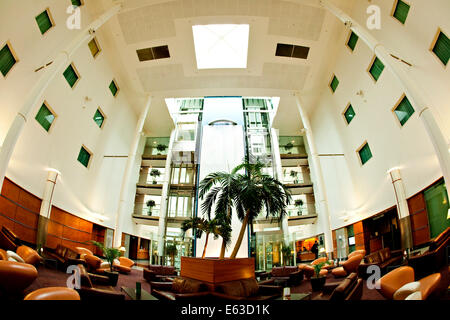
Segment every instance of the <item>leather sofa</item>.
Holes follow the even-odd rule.
[[[178,273],[173,266],[151,265],[149,265],[149,266],[143,269],[143,278],[149,282],[153,281],[154,282],[160,282],[165,280],[166,278],[171,276],[174,277],[178,275]]]
[[[415,278],[414,269],[409,266],[402,266],[388,273],[378,280],[376,284],[378,288],[377,289],[379,293],[389,300],[394,299],[394,295],[396,291],[408,283],[415,282]],[[426,300],[433,292],[439,285],[441,278],[441,273],[434,273],[419,280],[420,285],[421,299]]]
[[[73,289],[68,288],[64,287],[50,287],[46,288],[42,288],[34,291],[28,294],[24,299],[25,300],[60,300],[58,301],[65,300],[80,300],[79,294]]]
[[[220,283],[215,285],[214,292],[211,293],[214,299],[225,300],[270,300],[275,299],[282,296],[283,287],[279,286],[275,286],[262,284],[258,284],[255,278],[248,278],[250,279],[245,279],[226,282]]]
[[[349,275],[342,281],[338,283],[332,284],[325,284],[323,291],[320,295],[314,298],[313,300],[329,300],[333,301],[356,300],[361,300],[362,295],[363,291],[363,280],[354,272]]]
[[[18,246],[16,253],[23,259],[25,263],[30,264],[34,266],[38,266],[42,260],[42,257],[33,249],[27,246],[20,246],[19,248]]]
[[[358,268],[361,262],[364,257],[362,254],[362,251],[361,253],[357,253],[352,255],[349,255],[349,257],[345,262],[341,263],[341,266],[333,269],[332,272],[333,276],[338,277],[345,277],[351,274],[352,273],[356,273],[358,272]]]
[[[195,299],[210,299],[211,295],[208,291],[208,286],[204,283],[200,281],[187,278],[177,277],[172,280],[174,281],[166,282],[150,282],[151,292],[152,295],[160,300],[172,300]]]
[[[76,289],[80,296],[82,300],[100,300],[117,301],[121,301],[125,299],[125,295],[123,293],[116,291],[113,287],[109,285],[110,281],[108,277],[99,275],[92,274],[87,272],[85,267],[82,264],[78,265],[80,272],[80,288]]]
[[[401,263],[403,258],[402,250],[391,251],[390,248],[385,248],[370,254],[365,257],[363,262],[358,266],[358,275],[364,279],[366,279],[371,275],[367,271],[369,267],[374,265],[378,266],[381,270],[384,275],[388,266],[397,265]]]
[[[449,263],[448,259],[446,250],[450,245],[450,226],[429,243],[429,249],[422,254],[408,258],[408,265],[414,268],[416,278],[421,278],[426,275],[432,273],[438,272],[441,268]]]
[[[304,275],[302,270],[299,270],[299,268],[295,266],[286,266],[284,267],[274,267],[272,270],[269,274],[271,278],[271,279],[264,281],[260,282],[260,284],[265,284],[274,283],[276,279],[277,280],[283,280],[287,281],[288,286],[295,286],[300,284],[303,279]]]
[[[15,252],[18,246],[21,245],[21,241],[11,230],[4,226],[3,225],[0,231],[0,248],[4,249],[5,250],[13,251]]]
[[[55,249],[47,248],[49,247],[44,248],[44,255],[57,261],[57,265],[59,269],[65,271],[69,265],[76,265],[85,263],[82,259],[79,259],[79,253],[69,248],[62,245],[58,244]]]
[[[29,264],[22,263],[10,261],[0,260],[0,296],[10,297],[14,297],[22,294],[25,289],[34,282],[38,275],[37,269],[33,265]]]

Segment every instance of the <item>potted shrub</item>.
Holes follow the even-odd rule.
[[[302,207],[304,203],[303,201],[304,200],[299,199],[295,200],[295,205],[298,209],[298,215],[301,215],[302,211],[301,207]]]
[[[159,170],[157,169],[152,169],[150,173],[150,176],[154,177],[153,178],[153,184],[157,184],[157,180],[156,182],[157,176],[158,178],[161,174]]]
[[[290,150],[295,146],[290,142],[288,143],[284,146],[285,150],[289,153],[287,154],[291,154]]]
[[[291,264],[292,253],[292,249],[290,245],[284,243],[282,247],[282,248],[283,264],[285,266],[287,266]]]
[[[164,152],[167,148],[167,146],[163,144],[159,144],[156,146],[157,152],[158,150],[158,155],[161,155],[161,152]]]
[[[315,265],[313,265],[314,269],[314,276],[310,278],[311,283],[312,291],[322,291],[326,281],[326,276],[322,275],[320,275],[320,272],[323,266],[328,263],[328,261],[326,262],[322,262]]]
[[[166,256],[169,256],[171,260],[171,265],[174,266],[175,262],[175,257],[178,253],[178,251],[176,245],[177,244],[167,244],[166,249]]]
[[[154,200],[148,200],[146,204],[149,209],[148,211],[148,215],[151,216],[152,214],[152,208],[156,206],[156,204]]]
[[[114,260],[119,258],[120,257],[120,253],[119,249],[113,248],[109,248],[105,247],[102,243],[96,241],[92,241],[92,243],[100,249],[103,253],[106,259],[110,266],[110,270],[106,270],[105,273],[108,277],[110,281],[111,286],[115,287],[117,285],[119,274],[118,272],[113,270],[113,268]]]

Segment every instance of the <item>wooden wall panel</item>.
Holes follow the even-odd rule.
[[[333,248],[333,258],[337,258],[337,246],[336,231],[334,230],[332,230],[332,234]]]
[[[355,239],[355,250],[366,250],[366,252],[368,251],[365,245],[365,236],[364,232],[363,221],[356,222],[358,223],[353,224],[353,227]]]
[[[37,197],[23,189],[8,179],[5,178],[0,199],[0,226],[5,226],[15,233],[20,239],[31,244],[36,244],[36,237],[41,200]]]
[[[423,193],[420,193],[407,200],[410,214],[412,234],[413,240],[413,245],[416,246],[426,243],[430,240],[430,236],[428,215],[427,211],[426,204]]]

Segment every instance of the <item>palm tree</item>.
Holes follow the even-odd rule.
[[[244,234],[248,224],[252,222],[264,209],[266,213],[266,217],[275,217],[281,220],[286,214],[286,208],[291,201],[291,197],[290,193],[281,182],[267,174],[263,173],[264,164],[257,160],[256,164],[246,161],[232,170],[238,172],[245,168],[246,174],[237,174],[236,178],[239,182],[239,191],[236,196],[235,204],[238,217],[242,222],[240,233],[230,258],[234,260],[241,245]]]
[[[236,210],[238,217],[242,222],[240,233],[230,258],[234,259],[241,245],[248,223],[251,223],[262,210],[265,209],[267,217],[271,216],[281,219],[286,213],[285,207],[291,202],[291,197],[289,191],[285,188],[281,182],[262,172],[265,165],[258,160],[254,163],[250,163],[246,161],[233,169],[230,173],[222,172],[212,173],[202,180],[199,187],[199,197],[202,199],[206,196],[205,200],[202,205],[202,211],[210,217],[213,205],[216,204],[215,215],[224,215],[228,222],[231,223],[231,214],[233,206]],[[225,249],[224,245],[222,246],[221,259],[224,255]],[[238,173],[243,170],[247,173]]]
[[[206,234],[206,240],[202,255],[202,258],[205,258],[207,245],[208,245],[209,235],[213,234],[215,240],[220,236],[225,244],[226,245],[230,244],[231,238],[231,228],[229,223],[224,219],[223,220],[223,215],[218,215],[212,220],[208,220],[203,218],[195,217],[192,218],[183,222],[182,227],[181,227],[183,239],[187,230],[192,229],[196,229],[196,238],[201,238],[204,231]]]

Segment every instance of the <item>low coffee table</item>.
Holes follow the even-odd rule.
[[[125,294],[133,300],[158,300],[158,299],[145,290],[141,289],[141,295],[139,299],[136,295],[136,288],[125,287],[121,287],[121,291],[125,292]]]
[[[275,299],[278,300],[311,300],[311,293],[291,293],[290,297],[282,297]]]

